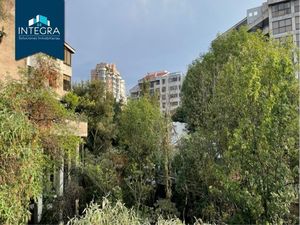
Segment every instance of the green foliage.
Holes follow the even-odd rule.
[[[116,159],[120,156],[118,152],[114,151],[110,151],[101,155],[97,157],[93,155],[88,153],[87,154],[83,168],[83,173],[85,176],[85,182],[88,184],[86,188],[86,192],[91,196],[86,196],[90,199],[100,199],[104,196],[107,196],[113,201],[117,199],[122,199],[122,194],[119,182],[119,178],[120,174],[117,170],[118,166],[121,166],[122,162]]]
[[[173,218],[177,218],[179,215],[179,213],[176,207],[175,203],[171,202],[169,199],[160,199],[154,204],[155,208],[155,214],[162,218],[167,219]]]
[[[177,170],[178,178],[177,187],[181,193],[183,199],[188,199],[188,204],[192,209],[185,208],[191,215],[198,216],[213,222],[245,223],[250,224],[265,224],[270,223],[281,224],[285,221],[290,224],[296,223],[290,212],[293,203],[298,198],[295,186],[298,182],[297,174],[298,168],[297,162],[298,156],[298,92],[295,68],[292,57],[295,49],[292,43],[287,42],[282,44],[266,37],[261,33],[248,33],[245,28],[219,37],[213,42],[210,51],[193,62],[189,69],[183,88],[183,108],[185,116],[191,131],[196,131],[182,147],[182,152],[177,159],[178,165]]]
[[[132,200],[130,204],[136,204],[137,208],[138,208],[148,200],[153,192],[156,185],[155,178],[155,164],[156,156],[161,144],[161,126],[162,120],[158,106],[153,105],[149,99],[144,97],[135,101],[130,101],[127,106],[125,106],[120,119],[119,135],[120,143],[126,156],[127,156],[128,162],[125,169],[125,176],[124,180],[128,189],[129,199],[131,195]],[[130,200],[126,199],[129,203]]]
[[[49,190],[47,175],[53,173],[53,166],[61,163],[62,158],[74,154],[81,139],[75,136],[70,129],[68,119],[76,117],[70,111],[66,110],[62,104],[58,101],[58,96],[48,87],[57,88],[56,82],[60,74],[56,63],[49,57],[39,55],[36,61],[36,67],[22,70],[23,79],[16,81],[8,81],[4,84],[1,84],[0,101],[0,125],[1,129],[0,134],[0,147],[2,152],[0,154],[0,172],[0,212],[1,222],[8,224],[24,224],[30,216],[28,209],[30,201],[42,194],[42,190]]]
[[[67,225],[93,225],[91,224],[104,225],[118,224],[127,225],[151,225],[147,218],[145,219],[140,217],[133,209],[129,209],[124,206],[121,202],[117,202],[114,206],[108,201],[105,198],[101,206],[92,203],[89,207],[85,209],[85,214],[80,218],[74,218],[69,221]],[[181,221],[177,219],[165,220],[161,218],[154,224],[161,225],[184,225]]]
[[[28,207],[31,199],[34,199],[38,197],[42,190],[42,184],[44,159],[40,145],[39,147],[38,133],[34,126],[29,122],[25,115],[19,112],[11,111],[7,106],[5,101],[3,101],[3,97],[0,92],[0,158],[0,224],[22,224],[26,223],[30,215]]]
[[[115,137],[116,133],[115,127],[113,122],[114,116],[114,99],[111,93],[106,91],[104,84],[100,81],[95,81],[89,82],[90,81],[77,84],[73,85],[73,91],[79,98],[79,103],[75,111],[79,113],[84,114],[88,119],[88,136],[87,140],[86,145],[90,152],[96,155],[107,150],[111,149],[112,145],[112,141]]]
[[[68,110],[72,110],[70,111],[75,112],[75,110],[79,103],[79,97],[73,92],[69,92],[63,97],[62,102]]]

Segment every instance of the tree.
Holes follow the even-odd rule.
[[[131,204],[135,204],[139,208],[141,205],[146,203],[154,189],[156,185],[155,178],[155,164],[156,156],[161,144],[161,126],[162,118],[158,107],[152,104],[150,99],[146,97],[142,97],[141,99],[129,102],[127,106],[125,106],[120,119],[119,137],[121,146],[128,161],[125,170],[125,182],[131,197],[133,198]]]
[[[112,142],[115,137],[115,127],[113,122],[114,116],[114,100],[113,96],[110,92],[106,91],[104,84],[100,81],[96,81],[88,82],[90,81],[77,84],[73,85],[73,92],[79,97],[79,101],[78,105],[75,110],[77,112],[85,115],[88,119],[88,135],[86,145],[90,152],[94,153],[96,155],[102,152],[108,151],[112,146]]]
[[[295,66],[292,59],[295,49],[292,43],[288,42],[282,44],[277,41],[264,36],[261,32],[248,33],[245,28],[238,31],[233,31],[217,38],[213,43],[209,52],[193,62],[189,69],[183,88],[183,106],[185,117],[191,130],[196,132],[187,146],[194,152],[203,156],[191,169],[177,171],[181,177],[188,176],[193,171],[202,171],[197,179],[182,182],[179,187],[186,186],[188,195],[194,195],[194,202],[198,198],[203,199],[202,193],[195,194],[194,190],[189,188],[196,185],[202,186],[212,198],[203,205],[199,204],[199,216],[204,216],[210,205],[213,213],[213,220],[244,224],[254,223],[259,224],[274,223],[279,224],[284,222],[295,223],[289,210],[298,197],[294,186],[298,181],[297,177],[298,141],[298,96]],[[179,163],[190,164],[192,160],[189,156],[180,156]],[[202,173],[209,168],[209,173]],[[200,141],[206,144],[195,144]]]

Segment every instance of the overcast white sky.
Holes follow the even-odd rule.
[[[77,50],[73,58],[73,81],[90,80],[90,70],[94,68],[97,63],[102,62],[116,63],[118,69],[126,82],[127,90],[135,85],[140,78],[149,71],[167,70],[171,72],[179,71],[186,72],[188,66],[199,54],[207,51],[211,42],[218,33],[222,33],[245,17],[247,9],[261,5],[264,0],[83,0],[66,0],[66,41]]]

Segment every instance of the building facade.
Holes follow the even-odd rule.
[[[150,95],[157,95],[159,99],[160,107],[161,112],[166,113],[172,113],[180,106],[181,100],[180,95],[181,89],[183,82],[184,77],[183,73],[179,72],[175,72],[171,73],[167,71],[160,71],[156,72],[149,73],[143,78],[139,80],[137,85],[130,89],[130,99],[136,99],[140,97],[142,93],[143,86],[146,82],[149,83],[149,87]]]
[[[120,73],[117,69],[115,64],[112,64],[104,63],[103,62],[96,65],[96,68],[91,71],[91,80],[100,80],[105,83],[106,87],[106,90],[112,93],[117,102],[121,101],[126,102],[127,98],[126,97],[126,93],[125,82],[122,78]]]
[[[253,8],[247,10],[247,17],[246,17],[230,29],[228,30],[236,29],[244,25],[248,26],[249,31],[255,31],[258,29],[262,30],[265,34],[270,36],[276,39],[280,40],[287,37],[287,36],[291,36],[296,44],[299,46],[299,37],[300,33],[299,29],[300,25],[299,11],[300,7],[299,4],[300,0],[268,0],[260,6]]]

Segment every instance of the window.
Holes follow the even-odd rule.
[[[291,12],[291,2],[284,2],[286,3],[282,3],[275,5],[272,6],[272,17],[277,17],[282,16],[288,14],[292,13]]]
[[[299,7],[300,7],[299,3],[300,1],[298,0],[296,0],[294,3],[295,12],[299,12]]]
[[[153,81],[150,83],[150,87],[153,88],[154,86],[155,81]]]
[[[282,20],[274,22],[273,22],[272,26],[273,24],[273,32],[274,36],[276,34],[284,33],[287,32],[292,31],[292,19],[290,18],[288,19]]]
[[[162,79],[162,84],[165,84],[165,79]]]
[[[178,106],[178,102],[171,102],[170,105],[173,106]]]
[[[162,108],[165,108],[166,104],[167,103],[162,103]]]
[[[162,100],[166,100],[166,95],[162,95]]]
[[[296,16],[295,19],[296,26],[296,30],[299,30],[300,24],[300,20],[299,22],[300,18],[299,16]]]
[[[177,77],[170,77],[169,79],[169,83],[172,82],[176,82],[177,81]]]
[[[65,48],[64,51],[64,63],[67,65],[71,66],[71,52],[69,51]]]
[[[162,92],[166,92],[166,87],[162,87]]]
[[[296,34],[296,43],[299,48],[300,46],[300,34]]]
[[[178,96],[178,94],[170,94],[170,98],[177,98]]]
[[[34,70],[34,68],[33,67],[28,65],[27,68],[28,74],[32,74]]]
[[[63,77],[63,90],[66,91],[70,91],[71,89],[71,77],[67,75],[64,74]]]
[[[170,91],[175,90],[177,90],[178,87],[176,86],[171,86],[169,89]]]
[[[157,80],[156,83],[156,85],[160,85],[160,80]]]

